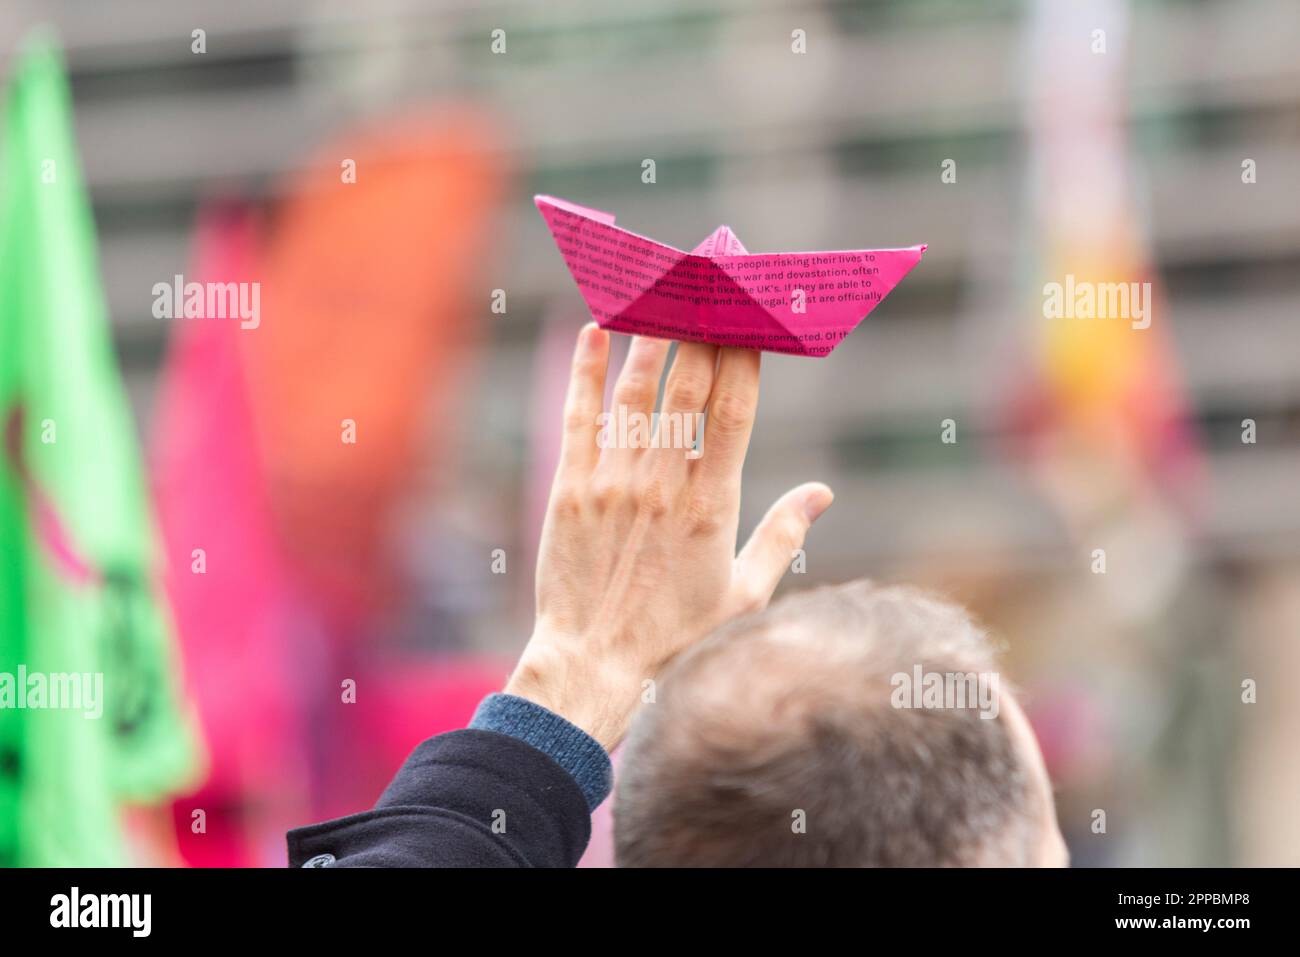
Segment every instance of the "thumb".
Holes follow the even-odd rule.
[[[811,482],[799,486],[782,495],[770,508],[736,559],[733,574],[733,593],[739,603],[741,612],[755,611],[764,608],[794,557],[794,552],[802,547],[808,529],[833,501],[833,493],[829,487],[819,482]]]

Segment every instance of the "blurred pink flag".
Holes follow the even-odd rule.
[[[275,796],[283,802],[285,789],[305,776],[294,773],[302,750],[291,663],[285,579],[274,545],[254,436],[238,337],[258,334],[229,318],[177,318],[159,392],[153,445],[156,498],[168,563],[167,582],[181,639],[188,688],[197,701],[210,757],[210,772],[203,790],[191,802],[215,812]],[[193,281],[254,283],[254,215],[242,206],[227,205],[203,212],[198,226]],[[210,821],[208,840],[195,839],[186,825],[179,828],[182,852],[191,863],[238,865],[259,864],[230,822]]]

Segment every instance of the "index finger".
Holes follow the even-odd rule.
[[[599,459],[598,440],[610,343],[609,334],[592,321],[580,331],[575,349],[564,411],[559,470],[581,474],[590,473]]]

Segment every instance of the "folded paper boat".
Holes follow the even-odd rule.
[[[534,199],[592,315],[601,327],[618,332],[808,356],[826,356],[877,306],[920,260],[926,247],[751,255],[727,226],[720,226],[689,254],[616,226],[614,215],[541,194]]]

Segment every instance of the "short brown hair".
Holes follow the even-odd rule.
[[[657,701],[644,707],[634,724],[619,773],[614,814],[617,864],[623,866],[940,866],[985,863],[1016,865],[1028,862],[1031,800],[1026,773],[1002,716],[986,721],[973,708],[917,709],[890,707],[890,677],[914,668],[953,673],[989,672],[996,661],[987,637],[961,608],[914,589],[856,582],[797,594],[756,615],[730,623],[675,661],[658,682]]]

